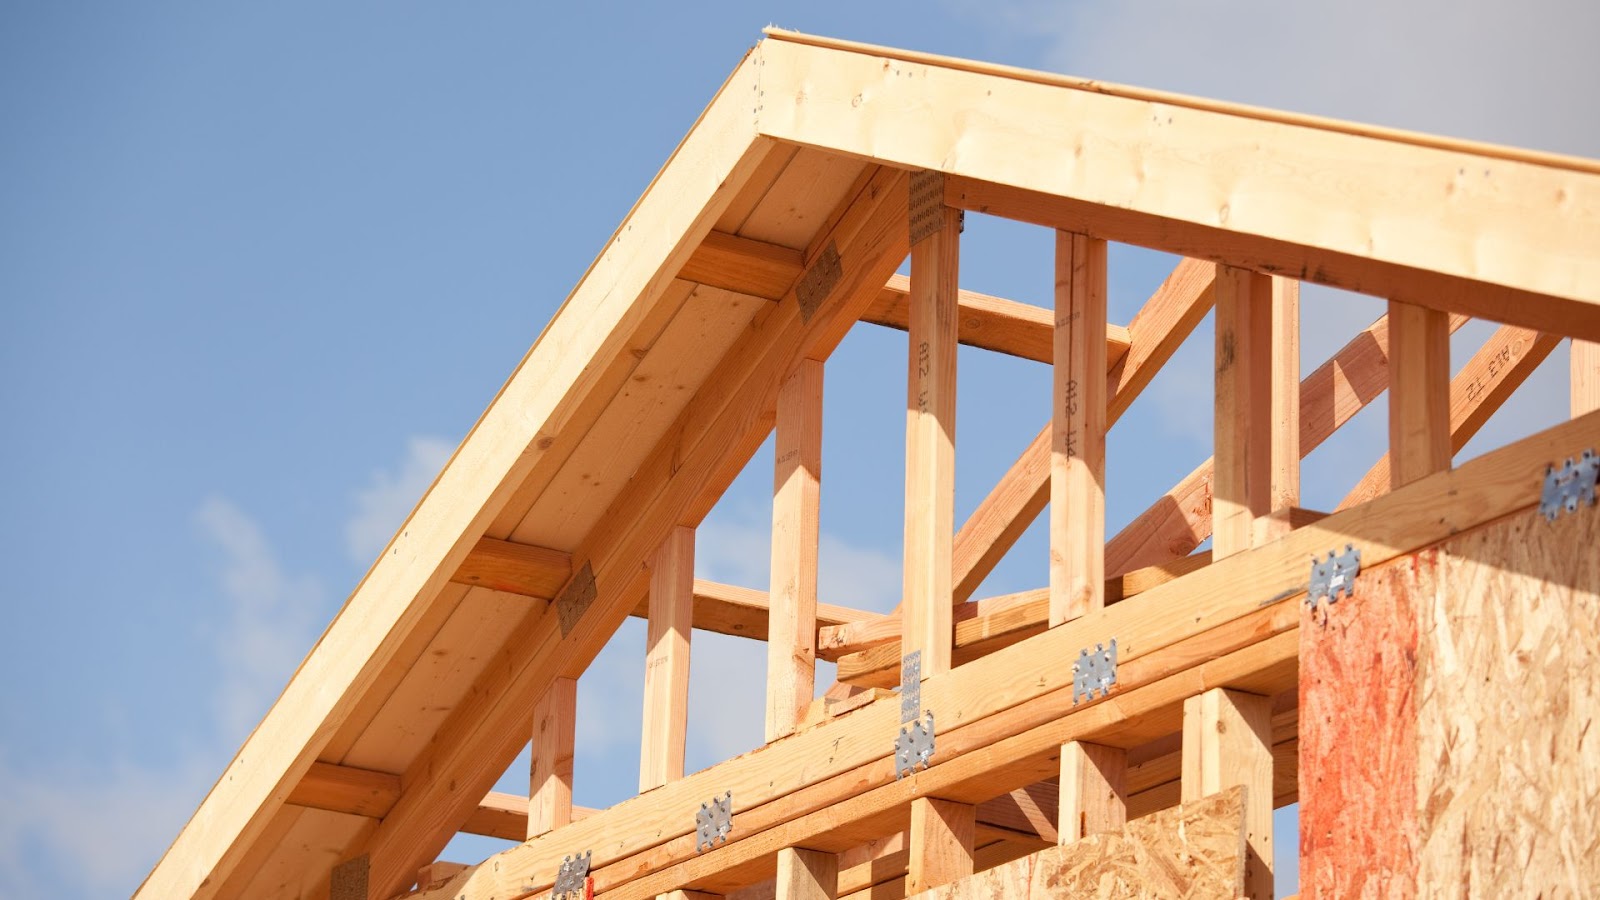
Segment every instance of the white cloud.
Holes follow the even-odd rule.
[[[1600,29],[1600,6],[1583,0],[1534,0],[1513,4],[1483,0],[1349,0],[1336,4],[1266,0],[1143,0],[1121,3],[1060,3],[1041,0],[956,1],[952,4],[1012,43],[1039,45],[1038,66],[1103,80],[1434,133],[1591,156],[1600,155],[1600,122],[1581,112],[1586,89],[1600,81],[1600,59],[1589,46]]]
[[[385,547],[448,460],[454,448],[447,441],[425,436],[414,436],[408,440],[407,454],[397,470],[382,469],[373,472],[368,485],[356,494],[356,510],[345,526],[346,545],[351,559],[366,565]]]
[[[257,523],[224,498],[213,496],[202,504],[195,517],[205,537],[223,552],[220,589],[231,613],[215,640],[221,665],[215,700],[222,745],[237,745],[260,720],[312,644],[325,611],[324,590],[315,578],[285,573]]]
[[[169,769],[147,769],[113,759],[71,763],[59,762],[24,772],[0,755],[0,875],[0,895],[20,897],[129,895],[200,801],[215,774],[210,759],[188,758]]]

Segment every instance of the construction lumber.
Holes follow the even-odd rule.
[[[1056,310],[1050,484],[1050,625],[1057,625],[1104,607],[1104,504],[1105,434],[1107,430],[1104,328],[1106,316],[1106,242],[1057,231],[1055,263]]]
[[[1106,746],[1074,740],[1061,747],[1061,768],[1059,788],[1058,842],[1067,844],[1093,834],[1121,831],[1127,820],[1127,751],[1122,748]]]
[[[686,746],[694,556],[694,529],[679,526],[671,530],[651,561],[642,730],[639,790],[645,792],[682,776]]]
[[[1244,896],[1257,900],[1270,900],[1274,897],[1272,813],[1273,807],[1272,698],[1218,687],[1185,700],[1183,720],[1182,801],[1188,804],[1236,786],[1243,786],[1245,838],[1246,847]]]
[[[494,857],[493,865],[472,870],[468,900],[512,883],[527,884],[551,877],[566,845],[600,845],[599,835],[613,836],[596,855],[597,885],[617,890],[616,898],[649,896],[673,886],[699,886],[717,872],[746,875],[782,846],[811,846],[821,833],[843,840],[860,835],[842,828],[851,821],[890,831],[884,818],[918,794],[974,802],[1051,775],[1060,745],[1072,739],[1115,744],[1152,740],[1179,727],[1173,704],[1219,684],[1264,695],[1293,685],[1299,611],[1293,601],[1305,588],[1311,555],[1336,541],[1359,545],[1365,565],[1375,565],[1537,504],[1546,464],[1600,439],[1600,416],[1589,416],[1552,428],[1289,534],[1270,545],[1244,552],[1094,615],[1064,625],[922,684],[924,705],[961,726],[940,734],[941,763],[896,783],[886,741],[899,722],[898,702],[879,701],[851,714],[694,775]],[[1119,662],[1117,702],[1074,706],[1066,667],[1046,669],[1020,685],[1002,675],[1029,660],[1063,657],[1095,639],[1125,635],[1131,651]],[[718,789],[750,798],[740,814],[749,834],[698,856],[688,831],[642,834],[642,822],[671,822],[671,813]],[[790,794],[780,808],[764,815],[765,804]],[[1262,677],[1286,664],[1283,676]]]
[[[1462,449],[1488,420],[1547,357],[1559,342],[1560,338],[1512,326],[1500,326],[1450,382],[1450,449],[1452,455]],[[1364,502],[1388,490],[1390,483],[1390,459],[1387,451],[1338,505],[1342,509]]]
[[[1301,382],[1299,449],[1304,458],[1388,387],[1389,320],[1386,314],[1352,339],[1342,349]],[[1120,531],[1107,545],[1107,571],[1114,573],[1159,564],[1188,555],[1210,535],[1214,460],[1207,460]],[[1452,333],[1468,320],[1463,316],[1450,317]]]
[[[451,582],[546,599],[554,598],[571,576],[570,555],[564,552],[542,547],[483,537],[451,577]]]
[[[1190,256],[1527,327],[1600,340],[1600,262],[1591,251],[1600,235],[1600,177],[1590,164],[1511,155],[1485,147],[1447,147],[1388,139],[1329,123],[1286,119],[1257,111],[1225,110],[1175,97],[1157,103],[1108,91],[1103,84],[1009,78],[948,60],[896,61],[896,50],[781,40],[763,43],[761,133],[777,139],[824,146],[864,159],[947,173],[947,202],[963,208]],[[928,122],[930,104],[970,104],[982,113]],[[1298,213],[1319,208],[1344,211],[1340,229],[1329,229],[1323,217]],[[1563,198],[1556,204],[1506,206],[1510,196]],[[1450,216],[1426,214],[1438,207],[1448,197]]]
[[[919,797],[911,801],[908,867],[906,887],[908,893],[917,893],[967,877],[974,871],[975,805],[929,797]]]
[[[1270,410],[1268,418],[1270,428],[1269,499],[1270,516],[1265,523],[1259,523],[1255,544],[1275,539],[1294,527],[1292,511],[1299,509],[1300,499],[1300,332],[1299,281],[1280,277],[1271,277],[1270,346]]]
[[[969,517],[955,538],[953,599],[960,602],[969,598],[1050,500],[1052,422],[1048,422]],[[1211,308],[1214,266],[1183,259],[1129,324],[1130,350],[1112,365],[1107,377],[1106,429],[1112,426]]]
[[[682,279],[771,300],[779,300],[802,271],[802,252],[714,230],[702,242],[678,276]],[[958,293],[960,312],[959,343],[1049,364],[1053,360],[1052,317],[1050,309],[962,289]],[[870,307],[863,314],[860,321],[904,331],[910,328],[909,277],[897,274],[890,276]],[[1107,358],[1116,363],[1130,348],[1129,329],[1109,324],[1105,334]]]
[[[1221,560],[1253,545],[1258,520],[1270,515],[1272,463],[1277,459],[1271,446],[1278,433],[1273,424],[1273,302],[1271,279],[1267,275],[1220,265],[1216,276],[1214,466],[1212,506],[1213,557]]]
[[[1389,431],[1390,484],[1401,485],[1448,467],[1451,461],[1449,335],[1445,313],[1405,302],[1389,301],[1389,315],[1391,326]]]
[[[1048,422],[964,523],[954,540],[952,600],[959,604],[969,599],[978,586],[1050,501],[1053,423]],[[1113,362],[1107,377],[1107,429],[1117,420],[1210,309],[1214,266],[1190,260],[1181,261],[1131,321],[1129,351]],[[889,640],[899,640],[899,607],[888,618],[870,627],[893,630]],[[839,632],[839,647],[859,642],[849,632]],[[819,649],[828,650],[828,641],[819,635]]]
[[[624,380],[635,360],[618,355],[717,215],[773,146],[756,135],[746,100],[756,86],[756,59],[742,63],[628,216],[616,239],[590,270],[419,503],[137,893],[138,898],[214,898],[329,740],[379,679],[488,526],[495,513],[527,480],[554,475],[548,464],[569,450],[576,437],[545,442],[547,435],[580,430]],[[438,857],[436,848],[407,854],[375,889],[381,892],[404,887],[422,864]],[[462,817],[478,798],[470,797],[450,817]]]
[[[643,594],[645,562],[673,526],[701,519],[771,431],[779,383],[800,358],[825,358],[906,252],[906,178],[900,173],[885,170],[864,188],[835,226],[828,256],[836,255],[840,276],[805,319],[794,292],[763,312],[706,383],[715,388],[697,393],[588,539],[573,552],[575,577],[551,609],[532,614],[508,636],[500,654],[412,768],[434,774],[414,780],[369,843],[375,883],[397,891],[419,858],[437,854],[477,799],[471,795],[488,787],[521,748],[509,729],[509,709],[526,708],[549,678],[580,673]],[[652,791],[650,796],[678,796],[677,786],[698,783],[691,777]]]
[[[552,680],[534,707],[530,764],[530,794],[526,809],[527,818],[525,838],[531,838],[567,824],[572,820],[572,785],[575,743],[576,703],[577,679],[559,677]]]
[[[388,813],[401,793],[401,779],[399,775],[318,762],[290,795],[289,805],[381,820]],[[529,828],[530,798],[492,791],[487,793],[463,825],[460,832],[520,841],[526,838]],[[596,810],[580,807],[570,807],[571,821],[579,820],[593,814]]]
[[[795,848],[784,848],[778,852],[775,891],[775,900],[833,900],[836,896],[838,881],[838,858],[836,854]]]
[[[1092,897],[1103,900],[1145,900],[1152,898],[1238,897],[1243,886],[1244,865],[1243,842],[1246,791],[1237,788],[1160,812],[1107,833],[1043,851],[916,896],[918,900],[987,900],[1001,896],[1018,900],[1052,900],[1063,897]]]
[[[953,642],[951,600],[956,406],[957,294],[959,263],[960,213],[943,205],[940,177],[912,179],[911,229],[928,222],[912,245],[905,480],[904,581],[905,626],[902,636],[902,655],[920,654],[920,671],[923,679],[950,670]]]
[[[1049,625],[1050,602],[1049,589],[1037,589],[957,604],[953,609],[954,633],[954,661],[959,665],[1042,631]],[[898,673],[898,647],[890,646],[899,640],[899,616],[885,616],[877,619],[821,630],[822,638],[829,649],[822,655],[841,664],[836,675],[841,683],[878,688],[891,687]],[[1107,602],[1120,602],[1209,564],[1211,557],[1208,551],[1171,563],[1108,579],[1104,587]]]
[[[763,641],[767,640],[770,614],[770,597],[765,591],[701,579],[694,579],[694,594],[693,627],[698,630]],[[837,626],[877,619],[877,614],[848,607],[819,603],[817,607],[818,628]],[[644,597],[630,614],[637,618],[648,618],[648,598]]]
[[[1051,309],[962,289],[958,292],[960,312],[959,340],[962,344],[1048,364],[1053,362],[1053,318]],[[898,274],[891,277],[877,300],[862,317],[861,321],[905,331],[909,329],[909,278]],[[1115,363],[1127,353],[1132,341],[1128,327],[1108,323],[1104,338],[1107,359]]]
[[[777,406],[770,578],[771,584],[767,657],[766,740],[770,741],[795,731],[814,697],[817,626],[817,568],[822,431],[823,363],[809,359],[801,361],[780,387]]]
[[[1600,408],[1600,343],[1572,338],[1570,361],[1571,415],[1575,417]]]

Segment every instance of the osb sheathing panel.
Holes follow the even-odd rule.
[[[1241,785],[1191,804],[1160,811],[1129,824],[1121,833],[1092,836],[1065,846],[1051,848],[918,895],[923,900],[986,900],[997,897],[1039,900],[1046,898],[1094,898],[1100,900],[1127,898],[1206,898],[1239,897],[1244,883],[1244,789]]]
[[[1414,803],[1418,746],[1414,689],[1418,632],[1415,598],[1419,583],[1432,584],[1437,552],[1431,550],[1360,575],[1356,594],[1328,606],[1325,622],[1322,611],[1304,613],[1300,631],[1300,843],[1302,892],[1307,899],[1412,897],[1418,831]]]
[[[1534,511],[1451,541],[1441,559],[1437,590],[1419,592],[1420,620],[1417,690],[1419,758],[1417,785],[1421,838],[1418,881],[1421,896],[1504,897],[1594,897],[1600,889],[1600,646],[1600,509],[1584,508],[1550,525]]]
[[[1600,648],[1600,509],[1585,508],[1549,524],[1535,511],[1519,514],[1359,577],[1355,596],[1331,606],[1327,624],[1303,622],[1301,707],[1302,896],[1309,898],[1383,897],[1593,897],[1600,888]]]

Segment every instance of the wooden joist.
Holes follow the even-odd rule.
[[[1038,633],[1049,625],[1051,603],[1048,589],[1038,589],[958,604],[954,608],[954,659],[958,665]],[[898,654],[893,642],[899,638],[899,616],[889,615],[868,621],[821,629],[820,637],[826,649],[821,655],[839,662],[838,681],[865,687],[890,687],[897,676]],[[1104,590],[1108,604],[1118,602],[1173,580],[1211,563],[1209,550],[1162,566],[1156,566],[1107,580]]]
[[[678,277],[682,279],[773,300],[780,299],[803,269],[800,251],[713,230],[693,253]],[[1049,364],[1052,360],[1052,314],[1047,308],[961,289],[957,295],[960,309],[958,340],[963,344]],[[860,321],[905,331],[910,328],[909,277],[897,274],[889,276],[881,290]],[[1128,328],[1109,324],[1105,331],[1106,357],[1114,363],[1127,353],[1131,340]]]
[[[770,433],[780,381],[800,358],[825,358],[907,252],[905,175],[883,170],[849,200],[828,241],[841,273],[823,298],[810,294],[809,317],[803,317],[796,292],[762,311],[706,382],[719,388],[697,394],[573,556],[575,573],[570,602],[531,615],[507,637],[501,652],[411,767],[416,773],[393,811],[365,842],[377,891],[398,890],[425,857],[436,856],[476,802],[475,792],[489,788],[523,744],[512,727],[551,677],[579,675],[643,594],[645,561],[673,526],[700,521]],[[692,776],[651,791],[651,796],[676,796],[678,787],[693,782]]]

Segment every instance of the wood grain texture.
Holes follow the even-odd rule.
[[[1274,426],[1272,420],[1272,363],[1273,335],[1271,279],[1267,275],[1220,265],[1216,276],[1214,466],[1212,513],[1213,556],[1219,560],[1253,546],[1257,520],[1270,514]]]
[[[643,723],[640,756],[640,792],[646,791],[683,776],[687,724],[692,612],[693,608],[694,529],[680,526],[671,530],[650,565],[649,617],[647,628]]]
[[[1062,746],[1059,797],[1059,843],[1070,843],[1092,834],[1120,832],[1127,822],[1127,751],[1121,748],[1076,741]]]
[[[767,742],[794,732],[814,696],[817,629],[817,571],[819,536],[819,507],[822,446],[823,362],[803,359],[780,387],[776,416],[775,470],[772,509],[771,550],[765,734]]]
[[[930,797],[920,797],[913,800],[911,806],[907,884],[907,893],[916,893],[970,876],[974,870],[976,808],[973,804],[956,802]]]
[[[1050,625],[1060,624],[1104,607],[1105,445],[1107,399],[1105,345],[1101,337],[1106,326],[1106,242],[1057,231],[1055,262],[1055,360],[1053,368],[1051,465],[1050,470]]]
[[[775,891],[776,900],[832,900],[836,895],[839,871],[838,856],[832,853],[793,848],[784,848],[778,852]]]
[[[1389,429],[1390,484],[1399,486],[1449,467],[1451,461],[1449,332],[1445,312],[1391,300],[1388,313],[1391,327]]]
[[[554,678],[536,705],[533,716],[530,767],[530,794],[526,807],[525,838],[532,838],[573,821],[572,786],[576,724],[576,678]]]
[[[1570,356],[1571,413],[1574,417],[1600,408],[1600,345],[1594,342],[1572,339]]]
[[[1184,704],[1181,793],[1184,802],[1191,802],[1236,786],[1243,785],[1246,852],[1245,869],[1245,895],[1255,900],[1270,900],[1274,897],[1272,812],[1273,768],[1270,697],[1217,687],[1187,699]]]
[[[1245,789],[1237,786],[1220,794],[1149,815],[1114,833],[1094,835],[1066,845],[1037,852],[1025,858],[915,896],[920,900],[987,900],[1002,897],[1014,900],[1051,900],[1083,897],[1098,900],[1143,900],[1166,897],[1175,900],[1207,900],[1240,896],[1244,872],[1244,817]]]
[[[1547,357],[1559,342],[1557,337],[1507,325],[1499,328],[1450,381],[1450,442],[1452,454],[1459,452],[1488,420]],[[1390,456],[1386,452],[1340,502],[1338,509],[1343,509],[1368,500],[1388,490],[1390,485]]]
[[[902,654],[921,652],[921,671],[924,678],[950,670],[953,637],[951,611],[955,449],[959,247],[959,212],[947,208],[940,210],[941,227],[911,248],[911,307],[906,438],[903,602],[905,606]]]

